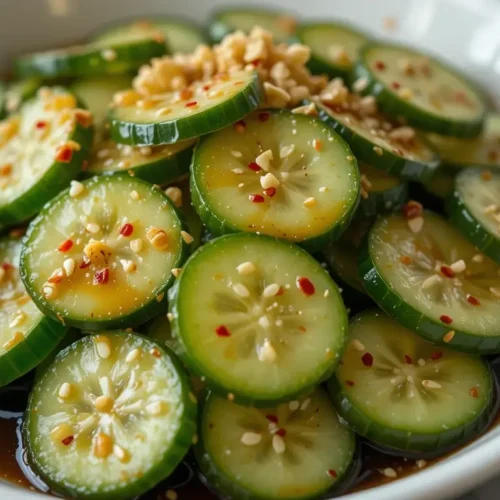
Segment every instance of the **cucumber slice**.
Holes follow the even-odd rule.
[[[387,113],[405,118],[409,124],[424,130],[441,134],[462,137],[475,137],[481,132],[486,112],[485,96],[474,85],[454,70],[434,58],[415,50],[401,46],[381,44],[369,44],[360,51],[360,57],[354,71],[356,78],[363,78],[367,80],[366,92],[375,95],[380,108]]]
[[[200,28],[194,23],[185,20],[174,18],[164,18],[155,16],[153,20],[144,19],[113,27],[97,35],[93,40],[101,43],[113,45],[119,43],[125,43],[139,36],[147,38],[160,34],[166,38],[171,53],[193,53],[198,46],[205,43],[205,38]]]
[[[67,328],[59,323],[43,316],[27,294],[19,274],[19,259],[21,251],[21,240],[8,237],[3,237],[0,241],[0,388],[32,370],[49,355],[66,333]]]
[[[363,45],[367,42],[367,37],[362,33],[345,24],[333,23],[308,23],[299,25],[296,35],[300,42],[311,48],[311,58],[308,63],[309,68],[313,74],[327,74],[332,78],[337,77],[341,77],[347,82],[350,78],[353,64],[358,58],[359,51]]]
[[[482,254],[451,225],[438,215],[430,213],[423,215],[412,213],[417,211],[413,203],[405,207],[408,219],[401,215],[393,215],[380,218],[371,230],[365,246],[360,257],[359,271],[367,291],[380,307],[407,328],[414,330],[423,337],[439,344],[447,344],[456,349],[480,354],[500,352],[500,267]]]
[[[151,58],[163,56],[166,52],[165,40],[161,37],[155,37],[148,39],[139,36],[134,40],[129,40],[124,43],[114,45],[102,43],[74,46],[63,49],[35,53],[23,56],[15,60],[15,69],[17,76],[22,78],[31,77],[84,77],[123,74],[137,69],[143,64],[148,63]]]
[[[36,98],[24,104],[19,114],[11,116],[0,124],[0,226],[14,225],[27,220],[39,212],[43,206],[61,190],[68,186],[71,180],[76,177],[89,153],[92,139],[91,117],[88,112],[76,108],[77,104],[75,97],[63,89],[57,88],[52,89],[42,88]]]
[[[29,78],[10,83],[5,90],[5,110],[8,114],[16,112],[24,102],[35,96],[37,91],[42,85],[42,80],[38,78]]]
[[[176,349],[192,372],[206,378],[207,384],[215,390],[236,400],[262,406],[281,402],[309,391],[332,372],[343,349],[347,315],[337,287],[319,263],[298,247],[269,237],[243,233],[217,238],[200,248],[187,263],[169,296],[169,308],[172,315],[171,325],[178,345]]]
[[[44,313],[70,326],[87,330],[111,329],[117,327],[139,325],[165,310],[165,292],[175,279],[171,271],[183,264],[188,246],[181,236],[183,228],[176,212],[165,194],[145,181],[122,175],[97,177],[72,186],[71,190],[63,192],[44,208],[38,217],[30,225],[21,259],[22,277],[29,294]]]
[[[455,189],[450,205],[450,220],[470,242],[496,262],[500,264],[500,208],[498,204],[500,197],[500,172],[473,168],[463,170],[456,176]]]
[[[263,96],[260,80],[256,72],[241,71],[228,76],[214,77],[214,81],[194,82],[187,93],[170,92],[145,99],[139,99],[129,105],[115,106],[109,114],[111,136],[116,142],[133,145],[149,145],[168,144],[201,136],[225,127],[241,119],[247,114],[258,107]]]
[[[116,92],[126,89],[130,86],[131,80],[130,76],[120,75],[121,76],[87,78],[79,80],[71,85],[71,89],[78,98],[82,100],[93,115],[94,123],[98,128],[99,137],[103,135],[102,129],[104,126],[108,110],[113,100],[113,97]]]
[[[209,482],[223,497],[231,500],[252,499],[272,500],[277,499],[303,499],[320,498],[340,483],[350,470],[355,454],[356,444],[354,434],[340,419],[324,390],[318,388],[312,395],[271,408],[259,409],[240,406],[213,394],[209,395],[203,409],[200,438],[195,450],[198,463],[202,473]]]
[[[390,175],[383,171],[365,163],[361,163],[359,167],[361,175],[361,200],[356,214],[367,219],[381,213],[385,213],[400,209],[407,199],[408,195],[408,185],[397,177]]]
[[[119,332],[85,337],[60,353],[41,379],[36,382],[31,394],[25,416],[24,435],[30,463],[51,487],[62,494],[80,498],[99,499],[117,499],[132,498],[145,492],[170,475],[189,449],[196,429],[196,404],[186,372],[173,354],[142,336]]]
[[[362,99],[359,95],[351,93],[344,106],[328,107],[315,100],[316,107],[320,118],[336,130],[339,135],[345,139],[358,159],[386,172],[391,175],[395,175],[408,180],[424,181],[430,178],[440,163],[440,159],[419,134],[415,134],[413,130],[399,127],[378,112],[367,116],[359,111],[359,105]],[[393,130],[408,130],[409,138],[404,141],[397,137],[393,139],[391,135]]]
[[[349,223],[359,200],[359,174],[354,156],[345,142],[319,120],[310,116],[294,114],[287,110],[268,110],[252,114],[236,127],[228,128],[203,139],[195,150],[192,167],[191,188],[194,205],[208,230],[217,235],[228,232],[246,231],[263,233],[300,243],[311,249],[319,249],[338,238]],[[272,161],[266,160],[265,156],[272,154]]]
[[[131,146],[118,144],[108,139],[100,142],[94,149],[92,157],[86,170],[86,175],[96,175],[122,173],[131,175],[155,184],[161,185],[170,182],[188,173],[192,156],[194,141],[190,140],[164,146],[135,148]]]
[[[414,452],[443,453],[457,447],[475,437],[486,428],[493,414],[495,390],[492,373],[487,364],[478,357],[458,352],[448,348],[434,346],[400,325],[382,312],[367,311],[360,314],[352,321],[349,332],[350,341],[338,369],[329,384],[330,393],[341,416],[357,433],[378,444],[392,448],[402,453],[409,451]]]
[[[232,7],[227,9],[222,9],[214,12],[209,22],[209,36],[213,43],[218,43],[227,35],[235,31],[242,31],[247,34],[251,32],[256,26],[272,33],[275,41],[280,42],[287,42],[296,30],[297,22],[294,16],[285,12],[268,9],[237,8]]]
[[[500,113],[490,113],[486,118],[483,132],[479,137],[470,139],[448,137],[435,134],[428,134],[427,138],[440,155],[444,163],[451,168],[461,168],[471,166],[500,166]]]

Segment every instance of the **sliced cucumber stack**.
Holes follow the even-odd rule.
[[[150,38],[157,35],[164,36],[171,53],[192,53],[201,44],[205,44],[205,39],[201,29],[195,24],[185,20],[173,18],[164,18],[155,16],[153,20],[144,19],[121,25],[115,26],[104,31],[94,37],[94,41],[105,44],[113,45],[119,43],[125,43],[138,37]]]
[[[363,279],[365,289],[381,308],[407,328],[411,329],[430,341],[465,351],[482,354],[500,352],[500,267],[482,254],[452,226],[437,214],[421,212],[421,206],[415,202],[411,202],[403,207],[404,215],[393,215],[380,218],[371,230],[359,262],[359,272]]]
[[[320,118],[335,129],[347,142],[358,159],[390,174],[409,180],[424,181],[430,178],[440,163],[439,157],[415,130],[405,126],[400,126],[390,121],[383,115],[376,110],[370,96],[363,98],[356,94],[350,94],[344,105],[327,106],[316,100],[315,102]]]
[[[165,310],[165,291],[174,281],[173,270],[181,266],[188,251],[187,235],[184,231],[177,213],[164,193],[147,182],[127,176],[103,176],[81,183],[76,182],[48,204],[30,225],[21,259],[22,277],[28,292],[42,311],[68,325],[87,330],[109,329],[139,325]]]
[[[370,218],[380,213],[384,213],[394,211],[400,209],[407,199],[408,195],[408,184],[396,177],[388,174],[384,171],[373,167],[365,163],[361,163],[359,167],[361,175],[361,199],[357,214],[362,217]]]
[[[22,78],[31,77],[84,77],[123,74],[137,69],[143,64],[147,64],[152,57],[160,57],[166,53],[165,37],[154,36],[148,39],[138,36],[123,43],[112,44],[102,43],[96,43],[76,46],[44,52],[40,52],[22,56],[15,61],[15,69],[17,76]]]
[[[432,145],[438,152],[446,165],[452,168],[461,168],[471,166],[500,166],[500,113],[490,113],[486,119],[483,132],[479,137],[470,139],[448,137],[435,134],[428,134],[427,138]]]
[[[172,327],[177,344],[176,349],[193,373],[205,377],[208,386],[229,398],[262,406],[282,402],[309,391],[332,372],[342,352],[347,324],[347,315],[337,287],[320,264],[299,247],[269,237],[242,233],[215,239],[200,248],[187,263],[169,296],[169,305],[172,316]]]
[[[296,35],[301,43],[311,48],[311,58],[308,63],[309,68],[313,74],[326,74],[333,78],[338,77],[343,78],[347,83],[350,79],[353,63],[358,59],[359,51],[363,45],[367,42],[367,37],[362,33],[347,25],[335,23],[308,23],[299,25]]]
[[[500,207],[499,203],[500,195],[500,172],[495,170],[480,169],[472,167],[461,171],[456,177],[454,193],[450,205],[450,220],[470,242],[500,265]]]
[[[22,245],[20,239],[5,237],[0,240],[0,387],[4,386],[33,369],[49,355],[66,333],[67,328],[59,323],[43,316],[27,294],[19,274],[19,259]]]
[[[425,54],[403,46],[379,44],[369,44],[362,49],[355,71],[355,77],[367,79],[366,93],[375,95],[380,108],[391,115],[403,117],[410,124],[423,130],[444,135],[463,137],[475,137],[481,132],[486,111],[485,99],[482,93],[470,82],[449,67]]]
[[[67,187],[72,179],[76,177],[89,154],[92,141],[92,118],[89,112],[77,108],[76,98],[65,90],[57,88],[41,88],[37,97],[24,104],[19,113],[11,116],[0,123],[0,226],[14,225],[25,221],[37,214],[43,206],[61,190]]]
[[[189,169],[192,156],[194,141],[190,140],[169,145],[153,147],[149,146],[141,147],[134,147],[127,145],[118,144],[108,139],[97,144],[85,172],[88,175],[95,175],[123,173],[137,177],[158,185],[163,185],[189,173]]]
[[[341,416],[357,433],[379,445],[393,449],[397,452],[426,452],[430,454],[444,453],[465,443],[485,429],[493,416],[495,393],[495,386],[491,370],[480,358],[443,347],[438,348],[400,325],[382,312],[365,310],[352,321],[349,332],[349,343],[341,364],[329,384],[330,393]]]
[[[33,388],[25,415],[24,433],[30,464],[56,492],[73,497],[95,499],[129,499],[144,493],[171,474],[187,452],[192,442],[196,426],[196,404],[187,375],[173,354],[144,337],[123,332],[118,332],[85,337],[61,352]]]
[[[263,96],[261,84],[257,73],[242,71],[229,75],[223,74],[215,76],[213,80],[193,83],[190,88],[177,92],[169,92],[160,95],[141,98],[141,94],[131,91],[115,95],[115,105],[109,115],[111,137],[117,142],[132,145],[149,145],[168,144],[201,136],[225,127],[239,120],[258,107]]]
[[[340,419],[324,390],[318,389],[312,394],[273,408],[259,409],[240,406],[216,395],[211,394],[205,403],[202,416],[200,439],[195,449],[198,463],[202,473],[208,481],[223,497],[231,500],[252,499],[272,500],[283,499],[291,500],[320,498],[342,482],[349,472],[355,455],[355,435]]]
[[[241,31],[248,33],[256,27],[262,28],[272,33],[276,42],[287,42],[296,31],[297,23],[296,19],[290,14],[284,12],[265,9],[239,8],[232,7],[227,9],[222,9],[214,12],[209,23],[209,35],[213,43],[218,43],[227,35],[235,31]]]
[[[197,147],[193,158],[191,184],[193,203],[208,230],[216,235],[238,231],[247,231],[267,234],[302,244],[311,249],[321,248],[339,237],[350,221],[359,200],[359,174],[355,159],[346,143],[318,119],[285,111],[260,111],[246,118],[235,127],[229,128],[204,138]]]

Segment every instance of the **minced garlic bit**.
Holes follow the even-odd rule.
[[[149,241],[153,247],[157,250],[162,251],[166,250],[169,246],[169,240],[166,232],[162,229],[150,225],[146,232],[146,236]]]
[[[173,268],[171,272],[174,277],[177,278],[179,277],[181,272],[181,268]]]
[[[97,352],[100,358],[104,359],[108,359],[111,355],[111,342],[108,337],[99,335],[94,338]]]
[[[280,289],[279,285],[275,283],[268,285],[263,289],[262,296],[268,298],[275,296],[279,293]]]
[[[422,285],[421,285],[423,289],[427,289],[432,287],[438,283],[442,281],[442,279],[439,275],[435,274],[430,276],[423,281]]]
[[[369,82],[367,78],[366,77],[362,77],[360,78],[359,78],[354,82],[352,87],[355,92],[360,93],[364,91],[368,86]]]
[[[239,265],[238,265],[236,269],[239,274],[243,276],[246,276],[252,274],[256,271],[256,266],[251,262],[245,262]]]
[[[177,187],[168,187],[165,192],[165,193],[170,199],[174,205],[178,208],[182,207],[183,201],[183,197],[181,189]]]
[[[124,272],[128,273],[132,273],[136,271],[137,270],[137,266],[136,265],[132,260],[120,259],[120,264],[121,264],[124,271]]]
[[[308,197],[303,203],[303,205],[307,208],[311,208],[317,205],[317,200],[313,197]]]
[[[233,291],[239,296],[245,298],[249,297],[250,293],[247,287],[241,283],[237,283],[232,286]]]
[[[267,337],[262,346],[259,350],[258,355],[259,361],[267,363],[274,363],[277,358],[277,354],[275,349]],[[268,318],[264,316],[259,319]]]
[[[274,188],[278,188],[280,185],[280,181],[271,173],[264,174],[266,175],[260,177],[260,182],[263,189]]]
[[[241,443],[247,446],[254,446],[260,443],[262,439],[262,435],[254,432],[246,432],[242,435],[241,439]]]
[[[277,454],[282,454],[286,451],[286,447],[284,439],[279,435],[275,434],[273,437],[272,441],[272,445],[274,450]]]
[[[77,197],[81,194],[83,193],[84,189],[85,189],[83,184],[77,181],[73,180],[72,179],[70,186],[70,188],[69,193],[72,198]]]
[[[385,477],[392,478],[396,478],[397,476],[397,472],[392,468],[388,467],[388,468],[383,469],[380,471]]]
[[[135,253],[139,253],[142,251],[143,247],[143,240],[141,239],[135,239],[131,241],[130,242],[130,246],[131,250]]]
[[[464,260],[461,259],[451,264],[450,267],[454,273],[460,273],[466,270],[466,265],[464,261]]]
[[[293,115],[294,114],[302,114],[310,116],[315,116],[318,114],[317,111],[315,104],[312,102],[309,104],[297,107],[292,110]]]
[[[450,329],[443,337],[443,341],[446,343],[450,343],[453,339],[455,335],[455,331],[451,330]]]
[[[424,468],[427,464],[427,461],[425,459],[421,459],[416,461],[416,466],[420,469]]]
[[[189,233],[185,231],[181,231],[181,235],[183,239],[186,244],[189,244],[193,243],[194,239]]]
[[[364,352],[365,350],[365,346],[357,339],[353,339],[351,342],[351,344],[356,351],[360,352]]]
[[[295,150],[295,146],[296,145],[292,144],[287,146],[282,146],[280,149],[280,158],[283,159],[284,159],[290,156]]]
[[[418,216],[407,220],[407,223],[409,228],[411,232],[415,234],[419,233],[422,229],[424,224],[424,219],[422,216]]]
[[[255,161],[261,168],[267,172],[270,169],[271,163],[273,159],[273,155],[272,151],[269,149],[258,155]]]
[[[430,380],[422,380],[422,386],[427,389],[441,389],[442,387],[440,383]]]
[[[480,263],[484,262],[484,256],[481,254],[477,254],[472,257],[472,261],[476,263]]]
[[[289,408],[292,412],[298,410],[300,405],[300,402],[296,400],[289,402]]]

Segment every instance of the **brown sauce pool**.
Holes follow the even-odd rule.
[[[32,382],[30,374],[0,390],[0,482],[6,481],[20,487],[50,495],[49,488],[30,470],[26,460],[26,454],[21,441],[22,416]],[[423,461],[412,458],[397,457],[381,452],[362,442],[357,472],[341,493],[361,491],[394,481],[406,477],[447,458],[450,454]],[[179,500],[189,499],[204,500],[217,500],[217,496],[213,493],[199,480],[191,459],[187,458],[168,479],[143,496],[140,500],[158,500],[166,498],[165,494],[167,490],[172,489],[177,493]],[[387,468],[395,469],[397,478],[386,477],[381,471]],[[500,356],[492,364],[493,370],[500,376]],[[500,413],[498,409],[489,428],[500,423]]]

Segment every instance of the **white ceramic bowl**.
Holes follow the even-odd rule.
[[[462,69],[485,86],[495,103],[500,103],[500,0],[305,0],[261,0],[262,5],[288,9],[308,18],[343,19],[361,27],[374,36],[399,41],[420,47],[445,59]],[[213,8],[225,5],[252,5],[248,0],[122,0],[0,0],[0,72],[7,70],[10,59],[17,54],[77,40],[102,25],[128,18],[166,14],[182,16],[203,22]],[[485,482],[500,471],[500,427],[496,427],[483,437],[450,458],[410,477],[373,489],[343,497],[350,500],[442,500],[455,497]],[[47,497],[0,483],[0,499],[23,500]],[[388,17],[396,20],[396,28],[392,33],[383,28]],[[498,490],[490,498],[498,498]]]

